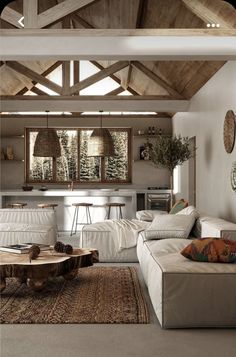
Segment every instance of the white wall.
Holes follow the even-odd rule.
[[[228,62],[206,83],[196,95],[192,98],[190,108],[188,113],[177,113],[173,119],[173,133],[189,137],[196,136],[197,155],[196,164],[196,190],[197,208],[201,211],[236,222],[236,193],[232,190],[230,182],[230,173],[232,164],[236,159],[236,144],[231,155],[225,152],[223,140],[223,127],[225,115],[228,110],[233,110],[236,114],[236,62]],[[179,168],[180,184],[177,196],[188,198],[188,162]]]
[[[132,184],[120,186],[122,187],[127,186],[131,188],[145,188],[149,186],[169,186],[169,172],[165,169],[158,169],[150,162],[144,162],[134,161],[133,166]],[[146,129],[150,126],[161,128],[164,134],[170,134],[172,131],[172,126],[171,119],[167,118],[150,119],[139,118],[127,119],[124,114],[124,119],[103,119],[103,126],[112,127],[133,127],[133,133],[136,134],[138,129]],[[9,189],[20,188],[24,181],[24,164],[21,162],[1,162],[1,188],[4,189],[11,188]],[[8,135],[20,135],[24,134],[24,127],[44,126],[46,125],[46,121],[45,117],[41,118],[29,119],[23,118],[17,118],[1,119],[1,136]],[[49,119],[49,125],[56,127],[89,127],[98,126],[99,122],[95,119],[89,118],[78,119],[74,118],[61,118],[59,119]],[[24,154],[24,140],[18,139],[7,139],[9,138],[1,140],[1,145],[5,150],[7,145],[12,145],[16,156],[23,158]],[[142,138],[133,138],[133,159],[136,160],[139,155],[139,147],[147,141]],[[79,187],[86,187],[86,184],[80,184]],[[55,185],[51,185],[51,187],[56,187]]]

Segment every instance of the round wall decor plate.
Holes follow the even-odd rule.
[[[231,153],[234,147],[235,141],[236,124],[235,119],[235,115],[233,111],[232,110],[228,110],[230,111],[227,111],[224,122],[224,131],[223,135],[224,139],[224,146],[227,153]]]

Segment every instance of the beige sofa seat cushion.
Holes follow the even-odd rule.
[[[140,264],[154,309],[160,323],[163,328],[213,327],[236,327],[236,264],[206,263],[190,261],[182,256],[179,252],[190,243],[188,239],[168,239],[156,241],[143,241],[140,233],[137,250]]]

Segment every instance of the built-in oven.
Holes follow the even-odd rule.
[[[147,196],[147,200],[146,205],[148,210],[160,210],[169,212],[170,208],[171,196],[169,193],[148,193]]]

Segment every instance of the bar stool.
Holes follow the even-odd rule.
[[[59,204],[51,203],[41,203],[36,205],[38,206],[36,207],[40,208],[44,208],[42,209],[47,208],[52,208],[54,211],[55,209],[58,205]]]
[[[9,204],[9,206],[8,207],[12,209],[17,208],[23,209],[26,205],[27,207],[27,203],[22,203],[16,202],[18,203],[13,203]]]
[[[123,218],[122,211],[122,207],[126,206],[125,205],[125,203],[117,203],[113,202],[115,203],[106,203],[106,205],[105,205],[108,209],[107,214],[105,218],[106,219],[110,219],[111,209],[112,207],[116,208],[116,215],[117,219],[121,219]]]
[[[93,205],[92,203],[74,203],[71,205],[75,207],[75,210],[72,225],[71,232],[70,236],[71,236],[77,232],[77,226],[80,225],[87,225],[92,224],[92,222],[90,212],[90,207],[94,206]],[[85,207],[86,211],[86,218],[87,222],[78,222],[78,218],[79,210],[80,207]]]

